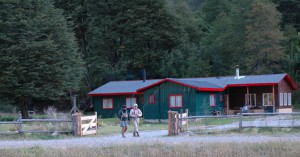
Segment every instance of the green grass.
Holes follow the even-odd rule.
[[[14,157],[12,156],[25,157],[40,156],[47,157],[62,156],[75,157],[90,156],[113,157],[118,157],[122,156],[129,157],[155,157],[159,156],[170,157],[178,156],[195,157],[203,156],[210,157],[242,157],[240,156],[249,157],[267,156],[278,157],[293,157],[300,156],[300,150],[297,146],[299,146],[300,142],[287,142],[277,141],[273,142],[251,143],[237,143],[231,142],[209,143],[203,143],[199,142],[193,143],[189,143],[188,141],[178,144],[166,143],[146,144],[130,144],[116,145],[104,147],[101,146],[97,147],[82,147],[78,148],[76,147],[65,149],[67,148],[59,148],[55,149],[51,148],[33,147],[28,148],[8,149],[1,149],[0,157]]]
[[[196,121],[189,120],[189,126],[193,126],[206,125],[206,126],[211,125],[221,125],[228,124],[232,123],[239,122],[239,119],[237,118],[202,118],[204,119],[199,119]]]
[[[98,130],[98,135],[106,135],[119,133],[121,132],[121,128],[119,125],[119,119],[117,118],[108,118],[104,119],[98,119],[98,124],[101,124],[101,126]],[[166,123],[147,123],[142,120],[141,118],[139,128],[140,131],[151,130],[164,130],[168,129],[168,124]],[[130,120],[128,127],[128,132],[132,132],[133,130],[133,125],[131,121]]]

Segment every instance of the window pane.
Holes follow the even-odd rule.
[[[268,94],[268,105],[273,106],[273,94]]]
[[[288,93],[288,105],[291,105],[292,100],[291,102],[292,99],[291,96],[291,93]]]
[[[216,95],[212,94],[210,96],[210,106],[215,106],[216,105],[215,102],[215,96]]]
[[[181,107],[182,105],[182,96],[176,96],[176,107]]]
[[[175,102],[176,104],[175,97],[175,96],[170,96],[170,107],[175,107]]]
[[[280,106],[283,106],[283,93],[280,93],[279,102],[280,100]]]
[[[256,106],[256,94],[249,94],[249,106]]]
[[[284,106],[287,106],[287,93],[284,93]]]
[[[268,101],[267,103],[268,100],[267,98],[268,98],[267,94],[263,94],[263,105],[266,106],[268,105]]]

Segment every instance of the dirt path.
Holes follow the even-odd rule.
[[[240,135],[235,134],[225,135],[205,135],[197,136],[185,135],[169,137],[167,135],[167,130],[163,130],[161,131],[149,131],[141,132],[141,137],[132,137],[132,133],[126,133],[127,138],[122,138],[121,135],[98,136],[96,137],[91,136],[87,137],[76,137],[67,139],[57,140],[37,140],[15,141],[0,141],[0,149],[7,148],[11,148],[32,147],[37,146],[51,148],[57,148],[64,149],[72,147],[94,147],[114,145],[123,144],[135,144],[139,143],[141,144],[145,143],[149,144],[156,143],[179,144],[184,143],[221,142],[258,142],[285,141],[291,141],[300,142],[300,137],[296,135],[282,135],[278,136],[266,135]]]

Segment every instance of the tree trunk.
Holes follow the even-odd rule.
[[[28,109],[28,102],[26,98],[22,98],[19,100],[19,104],[22,116],[23,119],[28,119],[29,118]]]

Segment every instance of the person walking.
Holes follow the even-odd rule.
[[[121,128],[122,137],[125,138],[125,132],[127,131],[128,121],[129,116],[128,115],[126,105],[124,105],[120,111],[118,113],[118,117],[120,120],[120,126],[122,129]]]
[[[132,119],[132,120],[134,127],[133,137],[139,137],[139,132],[138,127],[140,118],[142,115],[142,113],[140,109],[139,109],[137,104],[134,104],[134,106],[130,111],[130,116]]]

